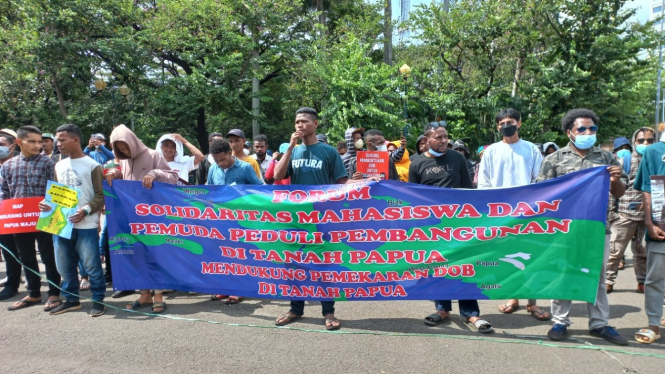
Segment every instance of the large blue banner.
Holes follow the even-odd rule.
[[[360,300],[548,298],[594,301],[602,264],[609,185],[609,175],[604,166],[573,173],[560,178],[528,186],[493,190],[453,190],[389,181],[330,186],[176,186],[157,183],[149,190],[142,187],[140,182],[114,181],[112,188],[105,184],[106,205],[115,289],[170,289],[261,298],[282,298],[296,300]]]

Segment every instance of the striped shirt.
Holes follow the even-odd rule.
[[[47,181],[54,180],[54,168],[55,164],[49,157],[39,154],[27,158],[20,154],[3,163],[0,169],[0,175],[2,182],[0,200],[5,199],[10,199],[45,196],[46,192]]]

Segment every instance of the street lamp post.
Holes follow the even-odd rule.
[[[404,120],[407,121],[408,117],[407,109],[408,95],[408,88],[407,81],[410,75],[411,69],[407,64],[403,64],[399,69],[400,74],[401,74],[404,81],[405,94],[404,103]]]
[[[134,130],[133,107],[133,105],[134,97],[130,88],[125,84],[122,85],[122,86],[118,88],[119,93],[124,97],[125,97],[128,102],[130,105],[130,112],[131,128],[133,132]]]

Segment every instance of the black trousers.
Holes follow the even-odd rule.
[[[6,234],[4,235],[0,235],[0,243],[3,247],[1,252],[6,263],[6,267],[7,281],[4,287],[5,289],[9,289],[14,291],[18,291],[20,285],[21,273],[21,267],[17,260],[13,257],[16,256],[20,259],[20,254],[16,246],[15,241],[14,234]],[[13,253],[13,256],[7,252],[4,247]]]
[[[21,260],[26,268],[29,268],[39,272],[39,266],[36,254],[35,242],[38,243],[40,255],[46,269],[46,276],[48,280],[56,285],[60,286],[61,277],[57,270],[56,265],[52,235],[44,232],[38,232],[34,233],[14,234],[16,247],[18,248]],[[34,298],[41,297],[41,279],[38,275],[26,269],[24,271],[27,282],[27,287],[29,296]],[[59,296],[61,291],[51,284],[49,284],[48,296]]]

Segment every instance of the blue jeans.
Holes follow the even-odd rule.
[[[460,311],[460,316],[467,318],[475,317],[479,317],[480,314],[479,307],[477,300],[459,300],[458,303]],[[452,311],[452,304],[451,300],[435,300],[434,302],[437,311],[445,311],[449,312]]]
[[[54,235],[53,238],[58,272],[62,275],[62,288],[67,291],[66,298],[69,301],[78,301],[79,289],[79,281],[77,269],[80,262],[90,278],[92,299],[100,302],[104,300],[106,285],[99,253],[99,245],[97,228],[93,229],[73,229],[71,239],[67,239]]]

